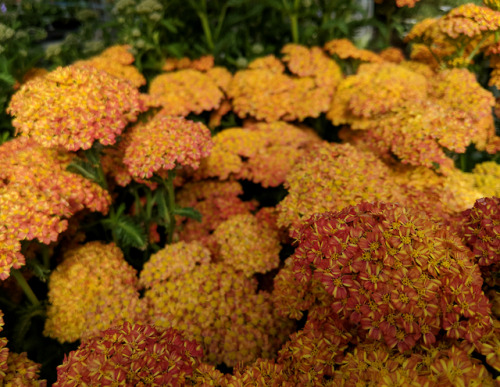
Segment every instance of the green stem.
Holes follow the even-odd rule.
[[[175,197],[174,190],[173,181],[175,177],[175,171],[169,171],[168,178],[167,180],[163,180],[164,187],[167,193],[167,208],[169,219],[167,226],[167,243],[172,243],[173,234],[175,230],[175,222],[176,224],[174,212],[175,206]]]
[[[299,43],[299,38],[298,19],[298,15],[300,0],[295,0],[292,13],[290,15],[291,26],[292,38],[293,42],[297,44]]]
[[[41,252],[42,250],[42,254],[43,268],[46,270],[50,270],[50,259],[49,248],[47,245],[43,244],[42,243]]]
[[[208,17],[206,9],[206,0],[203,0],[202,4],[203,6],[203,12],[199,11],[197,13],[201,21],[205,37],[209,48],[212,53],[214,50],[214,46],[213,39],[208,19]]]
[[[460,169],[464,172],[468,171],[467,170],[467,154],[465,153],[461,154],[460,155]]]
[[[18,269],[11,269],[11,273],[18,283],[31,303],[36,306],[40,304],[40,302],[24,277]]]

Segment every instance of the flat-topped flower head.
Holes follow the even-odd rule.
[[[194,122],[181,117],[172,117],[157,115],[145,123],[140,123],[131,128],[124,137],[123,144],[125,151],[123,161],[132,176],[139,178],[150,178],[155,172],[174,169],[176,165],[188,166],[194,169],[198,168],[201,159],[208,156],[212,148],[212,142],[210,130],[200,122]]]
[[[82,338],[91,336],[114,325],[120,324],[126,321],[133,321],[136,316],[136,307],[139,301],[138,282],[135,270],[126,262],[120,249],[113,244],[104,244],[100,242],[88,242],[86,244],[67,251],[63,260],[50,275],[48,299],[47,317],[44,334],[63,342],[72,342]]]
[[[83,341],[77,350],[71,352],[65,356],[63,364],[57,368],[57,381],[54,386],[78,387],[83,385],[156,386],[179,386],[186,385],[188,379],[199,364],[202,354],[202,349],[197,342],[185,339],[182,333],[174,329],[163,329],[145,324],[127,322],[116,327],[110,328],[99,334]]]
[[[0,161],[3,167],[0,173],[0,249],[0,279],[6,279],[9,275],[11,267],[18,268],[26,262],[20,252],[22,240],[31,240],[36,239],[45,244],[56,241],[59,234],[67,229],[67,219],[85,208],[106,214],[111,201],[109,193],[99,186],[79,175],[70,172],[65,169],[73,156],[66,152],[45,148],[25,137],[18,137],[0,145]]]
[[[272,357],[289,333],[291,328],[291,322],[278,316],[271,303],[270,294],[263,292],[257,292],[257,281],[248,278],[224,263],[200,263],[193,265],[187,262],[185,270],[170,270],[170,275],[162,281],[146,286],[144,297],[144,315],[148,316],[150,322],[159,327],[172,327],[184,332],[185,337],[199,341],[204,347],[204,360],[214,365],[224,363],[228,366],[233,366],[240,362],[247,363],[255,361],[258,357],[267,358]],[[158,261],[154,265],[148,266],[147,275],[152,276],[151,270],[161,270],[169,265]]]
[[[90,148],[95,140],[104,145],[115,144],[116,138],[130,121],[134,121],[139,113],[146,110],[146,104],[136,88],[126,81],[119,79],[93,67],[72,65],[58,68],[42,77],[26,82],[13,96],[6,111],[14,117],[12,124],[21,135],[30,137],[45,147],[60,146],[71,151]]]
[[[149,94],[154,102],[162,107],[166,115],[177,116],[186,116],[191,113],[199,114],[204,111],[210,111],[218,108],[224,96],[224,94],[218,84],[208,74],[192,69],[183,69],[178,71],[161,74],[154,78],[151,82],[149,89]]]
[[[303,286],[305,291],[318,282],[323,286],[324,297],[317,293],[318,300],[309,307],[309,320],[312,316],[311,311],[318,312],[316,305],[325,306],[331,315],[328,319],[339,320],[357,330],[356,337],[385,342],[389,348],[397,348],[401,353],[411,349],[419,342],[429,346],[436,342],[439,331],[444,330],[450,339],[463,339],[473,344],[492,330],[491,305],[481,289],[483,282],[479,268],[473,263],[470,252],[457,234],[418,211],[394,204],[364,202],[358,205],[347,207],[338,212],[326,212],[313,215],[291,234],[299,244],[292,256],[291,268],[296,278],[289,286]],[[286,303],[286,298],[274,297]],[[278,289],[285,289],[282,282]],[[323,317],[316,319],[325,323]]]
[[[500,164],[493,161],[489,161],[487,162],[479,163],[474,167],[473,172],[474,184],[477,189],[483,193],[483,197],[500,197]]]
[[[234,76],[227,91],[228,96],[232,101],[233,109],[241,118],[250,117],[270,122],[281,120],[287,121],[302,120],[308,117],[318,117],[320,113],[325,112],[337,85],[342,77],[341,68],[318,47],[309,48],[295,44],[287,44],[282,51],[284,55],[282,61],[271,55],[254,60],[247,69],[238,71]],[[292,75],[285,74],[285,67],[282,62],[286,63]]]
[[[275,268],[279,265],[279,255],[281,248],[278,231],[265,222],[260,220],[254,215],[248,213],[235,215],[220,224],[215,230],[213,235],[218,247],[218,252],[217,259],[250,277],[256,273],[264,273]]]
[[[146,80],[142,74],[132,64],[135,59],[129,50],[131,47],[127,45],[116,45],[108,48],[98,55],[85,60],[76,61],[73,65],[82,66],[80,65],[94,67],[116,77],[130,82],[134,87],[138,88],[146,84]]]
[[[3,378],[0,375],[0,382],[5,386],[41,387],[47,387],[47,380],[39,380],[39,375],[41,368],[41,364],[35,362],[29,359],[26,352],[18,354],[16,353],[10,352],[7,361],[8,367]]]
[[[277,206],[279,213],[278,224],[285,227],[296,226],[303,220],[315,213],[339,210],[348,205],[352,205],[365,200],[389,200],[397,191],[397,187],[391,184],[389,176],[390,170],[384,163],[369,152],[364,152],[348,144],[336,144],[322,143],[312,149],[295,165],[287,176],[285,186],[288,190],[288,194]]]
[[[363,62],[370,62],[372,63],[383,62],[384,59],[375,53],[371,51],[357,48],[349,39],[335,39],[328,42],[324,45],[324,49],[330,54],[344,60],[347,59],[352,59],[357,60]]]

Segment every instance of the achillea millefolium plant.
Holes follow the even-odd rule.
[[[17,135],[0,146],[0,269],[3,336],[0,341],[0,384],[76,386],[90,385],[343,386],[365,385],[494,386],[500,376],[500,172],[497,155],[500,143],[495,128],[497,106],[494,69],[500,14],[493,7],[469,5],[452,9],[446,16],[417,24],[407,37],[414,42],[409,58],[401,48],[391,47],[376,52],[359,48],[348,39],[335,39],[313,46],[286,43],[278,53],[262,55],[237,72],[215,64],[214,56],[165,59],[161,74],[146,78],[134,65],[133,51],[126,45],[113,45],[98,55],[51,71],[35,73],[19,87],[7,106]],[[492,55],[487,82],[480,82],[472,64]],[[465,169],[469,154],[479,155],[474,166]]]

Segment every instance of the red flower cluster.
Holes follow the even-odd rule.
[[[77,350],[71,352],[57,370],[58,378],[54,386],[77,387],[84,385],[157,386],[178,386],[185,385],[188,379],[198,365],[203,352],[199,344],[193,341],[186,340],[181,333],[174,329],[160,329],[153,326],[125,322],[123,325],[105,330],[97,336],[84,340]]]
[[[290,286],[299,286],[305,289],[292,291],[300,298],[288,301],[278,295],[282,311],[296,317],[300,311],[297,307],[309,309],[313,304],[322,303],[334,312],[329,316],[333,324],[337,320],[356,328],[358,339],[382,340],[391,348],[396,347],[402,352],[412,348],[418,343],[433,344],[440,330],[445,329],[447,337],[464,339],[472,343],[491,330],[491,307],[481,288],[483,280],[478,269],[471,260],[470,254],[457,235],[442,226],[437,226],[426,217],[395,204],[378,203],[374,204],[362,203],[335,213],[315,214],[293,234],[299,245],[291,259],[293,263],[291,269],[295,277]],[[320,283],[326,296],[317,297],[318,291],[311,297],[307,294],[314,283]]]

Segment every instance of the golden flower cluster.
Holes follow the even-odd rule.
[[[319,138],[312,130],[277,121],[272,123],[259,123],[250,125],[246,128],[232,128],[221,131],[213,137],[214,147],[209,157],[202,161],[200,169],[196,174],[197,178],[217,177],[223,181],[229,178],[244,179],[260,184],[264,187],[275,187],[283,183],[288,173],[308,148],[314,143],[319,142]]]
[[[243,273],[249,277],[257,273],[264,273],[278,267],[279,263],[279,255],[281,248],[279,237],[278,230],[266,222],[260,220],[254,215],[247,213],[235,215],[224,221],[216,228],[213,234],[213,238],[217,244],[217,259],[229,266]]]
[[[186,57],[180,58],[167,58],[161,70],[167,71],[171,71],[185,69],[192,69],[200,71],[207,71],[213,68],[214,64],[214,57],[210,55],[206,55],[201,57],[197,59],[192,60]]]
[[[382,57],[371,51],[357,48],[349,39],[335,39],[328,42],[324,45],[324,49],[331,55],[335,56],[343,60],[349,59],[356,60],[362,62],[378,63],[385,61]]]
[[[138,281],[135,270],[125,261],[121,250],[112,243],[107,245],[97,241],[87,243],[66,252],[63,260],[50,275],[49,284],[47,319],[45,325],[44,334],[63,342],[73,342],[79,339],[89,337],[112,326],[135,319],[139,300]]]
[[[371,153],[362,151],[349,144],[331,144],[325,142],[310,150],[295,166],[288,175],[285,184],[289,194],[277,206],[279,213],[278,224],[285,227],[296,226],[303,220],[315,213],[339,210],[349,205],[353,205],[365,200],[390,200],[394,192],[390,179],[390,169]]]
[[[390,348],[397,348],[401,353],[411,349],[418,343],[428,346],[435,343],[443,330],[448,338],[464,340],[475,345],[482,336],[490,333],[492,328],[491,305],[481,289],[483,280],[477,266],[473,263],[469,249],[463,244],[458,235],[442,225],[437,224],[427,216],[394,204],[364,202],[356,206],[347,207],[338,212],[327,212],[310,217],[292,236],[297,240],[298,246],[288,264],[294,275],[294,280],[289,283],[289,287],[304,286],[303,290],[286,291],[285,298],[275,294],[275,299],[282,303],[278,308],[285,314],[299,316],[301,311],[297,307],[308,309],[311,323],[331,324],[348,332],[355,330],[355,336],[358,341],[369,340],[382,341]],[[319,283],[324,289],[311,292],[313,297],[306,294]],[[275,288],[275,293],[287,288],[282,284]],[[336,329],[336,334],[343,338],[346,334]],[[290,298],[295,294],[297,299]]]
[[[257,292],[257,281],[248,278],[224,263],[205,263],[189,256],[191,248],[184,248],[186,265],[181,269],[170,270],[172,259],[181,264],[180,250],[171,245],[165,249],[180,252],[174,258],[169,254],[157,254],[154,264],[147,266],[141,274],[141,282],[146,283],[142,278],[146,275],[150,278],[163,278],[160,282],[146,285],[144,297],[144,314],[148,316],[150,322],[160,327],[171,327],[181,330],[187,338],[196,340],[203,344],[204,352],[204,360],[212,364],[224,363],[229,366],[233,366],[239,362],[250,363],[259,357],[268,358],[275,352],[286,338],[291,328],[291,322],[278,316],[272,305],[269,294],[265,292]],[[161,274],[157,275],[151,272],[160,270]],[[193,261],[199,262],[193,265]]]
[[[282,51],[284,55],[282,61],[286,63],[292,75],[284,74],[285,67],[280,60],[272,55],[254,60],[247,69],[238,71],[229,86],[227,93],[232,101],[233,110],[240,118],[251,117],[269,122],[281,120],[287,121],[302,120],[308,117],[316,117],[327,110],[336,87],[342,77],[341,68],[318,47],[309,48],[295,44],[287,44]]]
[[[491,150],[489,145],[499,140],[495,135],[491,109],[495,102],[493,95],[479,85],[473,74],[464,69],[456,69],[441,71],[429,79],[419,72],[411,70],[405,66],[386,62],[379,64],[363,64],[357,74],[348,77],[340,83],[327,116],[336,125],[347,123],[351,125],[352,129],[367,130],[367,135],[383,153],[390,151],[403,162],[432,168],[438,165],[444,172],[452,167],[452,162],[445,154],[443,148],[462,154],[470,143],[475,143],[477,148]]]
[[[123,163],[127,166],[130,173],[133,177],[144,178],[150,178],[155,172],[174,169],[177,164],[197,169],[201,159],[208,156],[212,148],[212,142],[210,130],[200,122],[194,122],[181,117],[172,117],[156,115],[145,123],[138,123],[126,133],[120,145],[124,148]]]
[[[136,120],[139,113],[146,110],[145,100],[134,86],[128,82],[117,78],[93,67],[72,65],[65,67],[60,67],[42,77],[38,77],[25,83],[12,97],[6,112],[14,116],[12,123],[18,133],[32,138],[45,147],[61,146],[71,151],[82,149],[89,149],[96,140],[105,145],[114,144],[117,136],[121,134],[128,122]]]
[[[0,145],[0,161],[3,167],[0,173],[0,253],[0,280],[9,277],[11,267],[18,268],[24,264],[25,260],[21,253],[20,241],[37,239],[46,244],[56,241],[60,233],[67,229],[68,224],[67,220],[77,212],[85,208],[103,213],[107,213],[111,200],[109,193],[96,184],[78,175],[67,171],[66,167],[73,157],[66,152],[42,147],[35,142],[25,137],[18,137]]]
[[[483,197],[500,197],[500,166],[497,162],[490,161],[476,164],[473,170],[474,184],[477,189],[483,193]]]
[[[244,193],[241,184],[235,181],[219,181],[204,180],[195,182],[189,182],[183,185],[176,194],[176,203],[181,207],[192,207],[199,211],[202,215],[202,219],[201,223],[193,219],[181,219],[182,225],[178,231],[180,240],[189,242],[192,241],[198,241],[215,253],[217,249],[216,243],[213,238],[212,233],[220,224],[234,215],[248,213],[256,208],[257,203],[254,201],[243,201],[238,197]]]
[[[76,61],[73,65],[80,66],[90,66],[103,71],[120,79],[128,81],[135,87],[138,88],[146,84],[146,80],[142,74],[132,65],[135,59],[129,50],[131,46],[125,45],[116,45],[108,48],[98,55],[85,60]]]
[[[103,386],[111,385],[124,386],[181,386],[186,384],[193,372],[200,362],[202,351],[199,344],[193,341],[186,340],[181,333],[174,329],[160,329],[151,325],[125,322],[121,325],[106,330],[96,336],[84,340],[77,350],[71,352],[57,370],[57,382],[52,385],[56,387]]]

